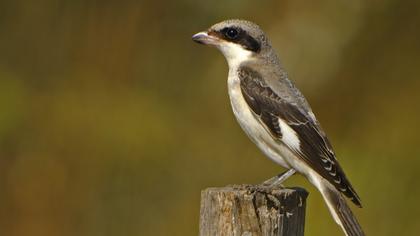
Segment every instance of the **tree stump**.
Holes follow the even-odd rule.
[[[261,186],[239,185],[218,188],[209,188],[202,191],[201,196],[200,225],[200,236],[255,236],[259,235],[270,236],[304,236],[305,204],[308,193],[303,188],[270,188]]]

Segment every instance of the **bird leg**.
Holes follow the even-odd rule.
[[[287,171],[277,175],[263,182],[262,185],[271,187],[278,186],[278,185],[282,186],[281,184],[287,179],[291,176],[296,173],[296,170],[292,168],[288,170]]]

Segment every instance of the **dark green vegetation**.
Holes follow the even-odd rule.
[[[420,9],[418,1],[387,0],[383,1],[244,1],[128,1],[2,0],[0,4],[0,235],[64,235],[198,235],[200,190],[212,186],[260,182],[284,170],[263,156],[241,131],[232,114],[226,90],[227,66],[222,55],[218,51],[193,44],[191,35],[219,21],[229,18],[245,18],[259,23],[271,39],[291,77],[306,96],[334,146],[341,164],[354,187],[360,195],[364,208],[354,210],[368,235],[416,235],[419,229],[420,191],[418,180],[420,161],[419,141],[420,99]],[[307,203],[306,235],[340,235],[341,231],[331,218],[318,192],[302,177],[294,176],[285,185],[305,187],[310,193]]]

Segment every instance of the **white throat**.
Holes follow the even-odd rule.
[[[217,48],[222,52],[226,59],[228,63],[230,69],[232,69],[236,68],[242,63],[253,59],[253,53],[234,43],[228,42],[222,42],[224,43],[218,45]]]

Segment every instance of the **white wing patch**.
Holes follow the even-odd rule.
[[[282,135],[282,141],[288,146],[293,149],[297,151],[300,151],[300,142],[299,138],[294,130],[287,125],[287,123],[280,118],[278,118],[280,128]]]

